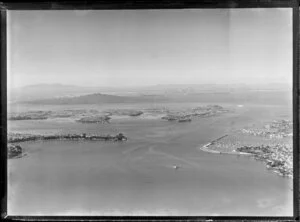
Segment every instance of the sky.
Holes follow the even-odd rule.
[[[45,83],[49,84],[54,83],[88,86],[111,86],[115,87],[166,84],[203,84],[220,83],[231,84],[248,83],[252,84],[261,83],[292,83],[292,9],[283,9],[275,8],[263,9],[180,9],[150,10],[66,10],[58,11],[54,10],[40,11],[8,11],[7,61],[8,65],[8,88],[21,87],[27,85]]]

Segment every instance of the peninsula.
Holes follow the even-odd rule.
[[[263,161],[266,165],[266,167],[279,175],[292,178],[293,176],[293,152],[291,140],[288,138],[292,136],[292,122],[287,120],[274,120],[273,122],[266,124],[261,128],[253,129],[242,129],[229,135],[225,135],[199,148],[203,151],[212,153],[225,154],[250,155],[254,157],[257,160]],[[256,143],[252,143],[255,139]]]
[[[23,153],[23,150],[19,143],[29,141],[33,141],[54,140],[79,140],[100,141],[113,141],[118,142],[123,141],[127,141],[127,137],[122,134],[124,133],[120,133],[114,136],[110,135],[86,135],[86,133],[78,134],[55,135],[35,135],[25,134],[13,133],[15,134],[10,134],[8,138],[8,158],[12,158],[21,157]]]

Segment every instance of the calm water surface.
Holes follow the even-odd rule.
[[[123,143],[87,141],[76,142],[69,141],[26,142],[23,146],[28,155],[22,158],[8,160],[8,167],[9,185],[8,189],[9,205],[8,214],[25,215],[160,215],[261,215],[267,216],[282,215],[292,216],[292,180],[280,177],[267,170],[263,163],[254,160],[249,157],[206,153],[198,149],[200,146],[223,135],[233,129],[252,123],[254,118],[261,120],[275,117],[256,108],[246,109],[214,118],[198,119],[189,123],[172,123],[159,120],[151,120],[135,118],[124,120],[113,120],[110,125],[88,124],[81,124],[63,120],[51,121],[47,120],[39,121],[13,121],[8,124],[11,131],[44,133],[57,132],[68,133],[81,132],[96,133],[101,134],[122,132],[129,137],[128,141]],[[179,165],[179,169],[173,169],[173,165]]]

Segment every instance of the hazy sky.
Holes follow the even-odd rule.
[[[128,10],[72,11],[9,11],[8,16],[8,87],[14,87],[32,84],[45,83],[55,83],[91,86],[121,86],[163,84],[239,83],[281,82],[288,83],[292,81],[292,9],[182,9],[178,10]]]

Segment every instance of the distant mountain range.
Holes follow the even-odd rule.
[[[8,93],[8,102],[18,102],[36,104],[90,104],[113,103],[161,102],[171,101],[176,102],[178,101],[183,102],[220,102],[234,99],[238,101],[250,100],[252,101],[259,100],[268,102],[268,98],[273,98],[275,94],[278,99],[285,97],[291,92],[291,87],[286,84],[263,84],[259,85],[235,84],[230,85],[224,84],[205,84],[201,85],[193,84],[163,85],[158,85],[142,87],[125,87],[121,88],[103,87],[86,87],[70,85],[54,84],[38,84],[11,90]],[[282,94],[283,90],[287,93]],[[249,92],[250,94],[246,96]]]
[[[292,96],[291,92],[275,91],[248,91],[244,92],[238,92],[216,93],[198,93],[185,95],[185,94],[180,95],[176,94],[164,96],[165,95],[152,95],[126,96],[122,96],[103,94],[98,93],[79,96],[71,97],[66,97],[47,99],[24,101],[28,104],[49,105],[68,105],[91,104],[109,104],[116,103],[114,104],[135,103],[162,103],[177,102],[184,103],[188,102],[199,103],[212,103],[219,104],[223,103],[244,104],[251,104],[278,105],[283,104],[287,105],[291,104],[292,100]]]
[[[70,85],[54,84],[39,84],[37,85],[32,85],[14,89],[8,91],[8,101],[14,102],[25,101],[35,100],[42,99],[46,99],[65,96],[74,96],[78,95],[94,93],[100,90],[98,89],[100,88],[90,87],[83,87]]]
[[[70,97],[66,97],[47,99],[36,100],[26,101],[24,102],[31,104],[35,104],[56,105],[64,105],[85,104],[97,104],[118,103],[147,103],[158,102],[158,101],[162,102],[167,100],[168,99],[162,96],[120,96],[104,94],[96,93],[95,94],[91,94],[79,96]]]

